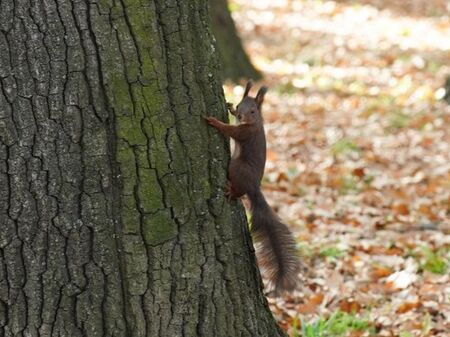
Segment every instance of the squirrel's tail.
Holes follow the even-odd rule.
[[[264,197],[259,187],[257,190],[247,193],[251,203],[252,223],[252,233],[257,245],[256,248],[259,264],[264,273],[269,278],[269,287],[273,289],[278,294],[284,291],[290,291],[294,289],[298,282],[298,274],[300,267],[295,241],[292,234],[285,224],[281,222],[279,218],[270,207]]]

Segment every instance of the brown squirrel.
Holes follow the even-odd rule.
[[[249,81],[246,86],[243,98],[234,111],[231,104],[227,103],[227,108],[238,120],[238,125],[230,125],[222,122],[212,117],[205,117],[206,122],[214,127],[224,135],[231,137],[235,140],[235,147],[228,171],[228,180],[225,191],[229,200],[239,198],[246,194],[251,202],[252,224],[251,230],[254,238],[258,244],[257,249],[258,260],[269,281],[269,286],[277,294],[295,289],[298,281],[299,262],[296,249],[296,243],[290,231],[269,206],[265,199],[260,186],[264,171],[266,159],[266,141],[261,108],[268,87],[262,86],[254,98],[248,95],[253,83]]]

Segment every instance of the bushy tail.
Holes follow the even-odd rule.
[[[256,250],[260,267],[269,280],[269,287],[279,294],[284,291],[290,291],[294,289],[298,282],[298,274],[300,267],[295,241],[292,234],[285,224],[283,224],[267,203],[260,189],[247,193],[251,203],[252,221],[252,233],[257,245]]]

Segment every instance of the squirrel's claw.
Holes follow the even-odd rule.
[[[214,125],[217,124],[218,120],[216,118],[207,116],[203,116],[202,118],[210,125]]]
[[[231,183],[228,179],[227,181],[224,190],[225,191],[225,195],[228,201],[231,202],[233,200],[232,187]]]

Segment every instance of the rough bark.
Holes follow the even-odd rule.
[[[229,205],[224,199],[222,188],[225,180],[228,148],[223,139],[200,120],[202,115],[226,116],[209,26],[207,5],[202,1],[134,1],[2,0],[0,7],[0,336],[282,336],[273,319],[264,298],[244,215],[239,205]]]
[[[234,21],[228,8],[227,0],[210,0],[212,23],[212,27],[221,61],[221,73],[223,78],[236,82],[242,79],[253,79],[257,80],[261,78],[261,74],[253,65],[244,49],[240,38],[237,32]]]

